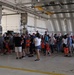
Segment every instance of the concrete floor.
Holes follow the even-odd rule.
[[[25,57],[25,59],[20,59],[16,60],[15,58],[15,54],[8,55],[4,55],[0,56],[0,75],[74,75],[74,56],[72,57],[64,57],[64,55],[63,54],[59,54],[55,53],[55,54],[50,55],[52,56],[42,56],[41,54],[41,60],[39,61],[34,61],[36,57],[37,56],[31,57]]]

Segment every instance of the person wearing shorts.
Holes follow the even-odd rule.
[[[37,37],[34,39],[35,44],[35,48],[37,56],[37,59],[34,61],[39,61],[40,60],[40,56],[41,44],[41,39],[39,34],[35,36]]]
[[[18,33],[17,33],[14,38],[15,48],[16,55],[16,59],[21,59],[22,57],[22,46],[21,41],[22,43],[22,38],[20,37]]]

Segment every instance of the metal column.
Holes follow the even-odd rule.
[[[0,5],[0,32],[2,35],[2,28],[1,24],[2,14],[2,5]]]
[[[37,28],[37,23],[36,16],[34,16],[34,29],[36,32]]]

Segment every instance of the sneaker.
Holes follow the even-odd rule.
[[[72,57],[72,55],[68,55],[68,57]]]
[[[19,57],[19,59],[22,59],[22,57]]]
[[[16,59],[19,59],[17,56]]]
[[[23,59],[25,56],[22,56]]]
[[[33,57],[33,55],[29,55],[28,57]]]
[[[63,55],[66,57],[68,57],[68,55]]]
[[[25,57],[21,58],[24,59],[25,59]]]
[[[39,61],[41,59],[37,59],[34,61]]]

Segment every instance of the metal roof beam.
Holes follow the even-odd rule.
[[[12,9],[17,10],[24,12],[28,12],[29,13],[37,16],[43,18],[48,19],[47,16],[45,16],[41,15],[36,12],[35,11],[35,10],[28,9],[25,5],[25,8],[21,8],[21,7],[14,4],[8,1],[2,0],[0,0],[0,5],[1,5],[12,8]]]
[[[52,14],[56,14],[67,13],[74,13],[74,11],[69,11],[67,12],[55,12]]]
[[[34,1],[25,3],[20,3],[23,5],[33,4],[37,4],[48,3],[52,1],[56,1],[54,0],[42,0],[38,2],[35,0]],[[18,2],[17,4],[19,4]]]
[[[56,4],[58,3],[52,4],[50,4],[50,0],[47,1],[45,0],[46,1],[34,2],[23,3],[19,4],[21,3],[17,3],[17,5],[23,5],[34,4],[45,4],[45,5],[41,5],[42,7],[55,6],[60,6],[60,4],[61,3]],[[74,3],[62,3],[61,5],[74,5]],[[44,3],[49,3],[47,4]]]
[[[18,13],[11,13],[9,14],[2,14],[2,16],[14,15],[20,14]]]
[[[58,4],[52,4],[46,5],[42,5],[42,7],[54,6],[60,6],[60,3]],[[62,3],[61,5],[74,5],[74,3]]]

